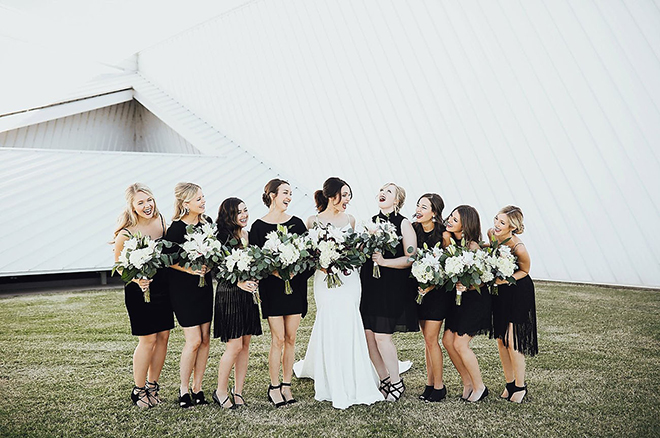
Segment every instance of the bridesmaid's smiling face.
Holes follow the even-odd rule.
[[[381,210],[385,210],[392,209],[395,203],[396,199],[395,193],[396,189],[393,185],[389,185],[380,189],[378,196],[378,205]]]
[[[150,219],[153,217],[155,210],[155,200],[150,196],[143,192],[140,191],[135,194],[132,205],[135,212],[139,217],[146,219]]]
[[[344,185],[339,193],[335,197],[331,198],[332,203],[336,209],[342,212],[345,212],[349,203],[352,198],[352,193],[350,188],[348,185]]]
[[[205,198],[201,189],[198,189],[194,197],[190,201],[183,203],[189,209],[191,214],[195,214],[200,215],[205,212],[205,205],[206,203]]]
[[[428,198],[423,197],[418,200],[415,212],[416,222],[422,223],[426,223],[432,220],[435,216],[432,207],[431,203]]]
[[[460,215],[456,209],[451,214],[447,221],[446,230],[452,233],[458,234],[458,233],[462,232],[462,225]]]
[[[248,222],[249,216],[247,207],[244,202],[241,202],[238,206],[238,213],[236,219],[236,223],[242,228],[246,227]]]
[[[515,228],[512,226],[508,216],[503,213],[501,213],[494,217],[494,225],[493,232],[497,237],[510,235]]]
[[[286,211],[291,201],[292,197],[292,190],[290,185],[285,183],[286,184],[281,184],[278,188],[277,195],[272,197],[272,205],[277,209],[282,211]]]

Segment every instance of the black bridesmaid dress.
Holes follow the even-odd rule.
[[[444,286],[441,283],[425,294],[421,304],[417,304],[417,315],[419,320],[442,321],[446,319],[451,308],[454,295],[450,292],[445,290]],[[422,247],[425,242],[429,249],[434,247],[438,241],[432,238],[433,230],[427,233],[419,229],[422,226],[417,224],[416,229],[418,239],[418,248]]]
[[[224,342],[247,335],[262,335],[259,313],[259,307],[254,301],[252,294],[239,288],[236,284],[230,283],[220,279],[216,289],[215,300],[214,323],[214,338],[219,338]],[[218,229],[218,239],[226,245],[232,238],[226,230]]]
[[[205,287],[198,287],[199,276],[180,271],[173,268],[168,269],[170,297],[172,308],[181,327],[192,327],[211,322],[213,310],[213,297],[212,276],[210,272],[205,275]],[[175,244],[169,251],[178,254],[181,250],[176,244],[184,244],[187,224],[179,220],[173,222],[168,229],[165,239]],[[179,262],[178,258],[175,258],[175,263]],[[201,227],[200,223],[195,227]]]
[[[139,285],[133,282],[126,284],[124,288],[125,294],[125,303],[130,322],[132,334],[136,336],[145,336],[172,329],[174,326],[174,318],[169,296],[167,268],[158,269],[149,286],[150,294],[150,303],[144,302],[144,294]],[[162,216],[160,218],[163,234],[165,234],[165,225]]]
[[[536,317],[534,283],[528,275],[518,280],[514,284],[498,286],[498,293],[492,297],[492,309],[493,337],[501,339],[506,347],[509,347],[508,334],[509,324],[512,323],[513,333],[513,349],[525,355],[533,356],[538,353],[537,326]]]
[[[376,333],[391,334],[395,332],[410,332],[419,331],[415,299],[417,292],[417,282],[410,276],[411,268],[399,269],[380,267],[381,278],[377,279],[373,277],[373,262],[370,257],[361,269],[360,275],[362,290],[360,309],[364,328]],[[401,236],[401,224],[404,219],[403,215],[397,214],[384,215],[382,212],[372,218],[374,222],[378,217],[382,221],[388,221],[395,225],[397,235]],[[383,258],[397,258],[404,255],[403,241],[399,241],[394,255],[388,252],[383,253]]]
[[[261,303],[262,318],[266,319],[271,316],[279,316],[300,314],[304,317],[308,311],[307,290],[307,281],[313,272],[307,271],[296,276],[289,281],[293,290],[292,294],[285,294],[285,282],[281,279],[272,275],[260,280],[259,287]],[[252,226],[249,235],[249,243],[261,247],[265,244],[267,234],[277,229],[277,224],[267,223],[258,218]],[[289,232],[301,235],[307,231],[305,224],[300,218],[293,216],[282,225],[288,227]]]

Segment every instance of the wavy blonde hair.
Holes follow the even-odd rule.
[[[174,191],[175,200],[173,221],[181,220],[182,217],[189,213],[184,204],[192,200],[195,196],[198,190],[202,190],[200,186],[194,183],[180,182],[175,186]],[[200,215],[200,223],[206,223],[205,215]]]
[[[499,210],[498,214],[506,214],[511,224],[515,228],[512,230],[512,234],[523,234],[525,227],[523,222],[524,218],[522,211],[518,206],[509,205]]]
[[[391,182],[383,185],[379,190],[383,190],[389,186],[395,186],[395,201],[394,210],[397,215],[403,206],[405,202],[406,197],[406,193],[404,188],[397,185],[397,184]]]
[[[160,217],[160,213],[157,207],[154,195],[149,187],[141,183],[134,183],[125,190],[126,205],[124,210],[120,215],[117,221],[117,228],[115,229],[112,244],[120,232],[124,229],[136,226],[138,222],[138,217],[133,206],[134,199],[138,192],[141,192],[154,199],[154,210],[153,217],[155,218]]]

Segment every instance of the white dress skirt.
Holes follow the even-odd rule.
[[[347,276],[340,274],[343,285],[329,290],[325,281],[326,274],[317,270],[314,277],[314,295],[317,308],[316,317],[306,353],[305,359],[294,364],[294,372],[298,378],[310,378],[314,379],[315,399],[321,401],[331,401],[334,408],[343,409],[356,404],[371,404],[385,399],[378,389],[379,380],[369,357],[364,329],[359,309],[361,293],[361,289],[359,273],[355,271]]]

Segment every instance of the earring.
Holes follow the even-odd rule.
[[[435,215],[432,217],[432,222],[435,222],[433,223],[437,222]]]
[[[190,211],[188,207],[184,207],[184,215],[187,215],[189,212]]]

